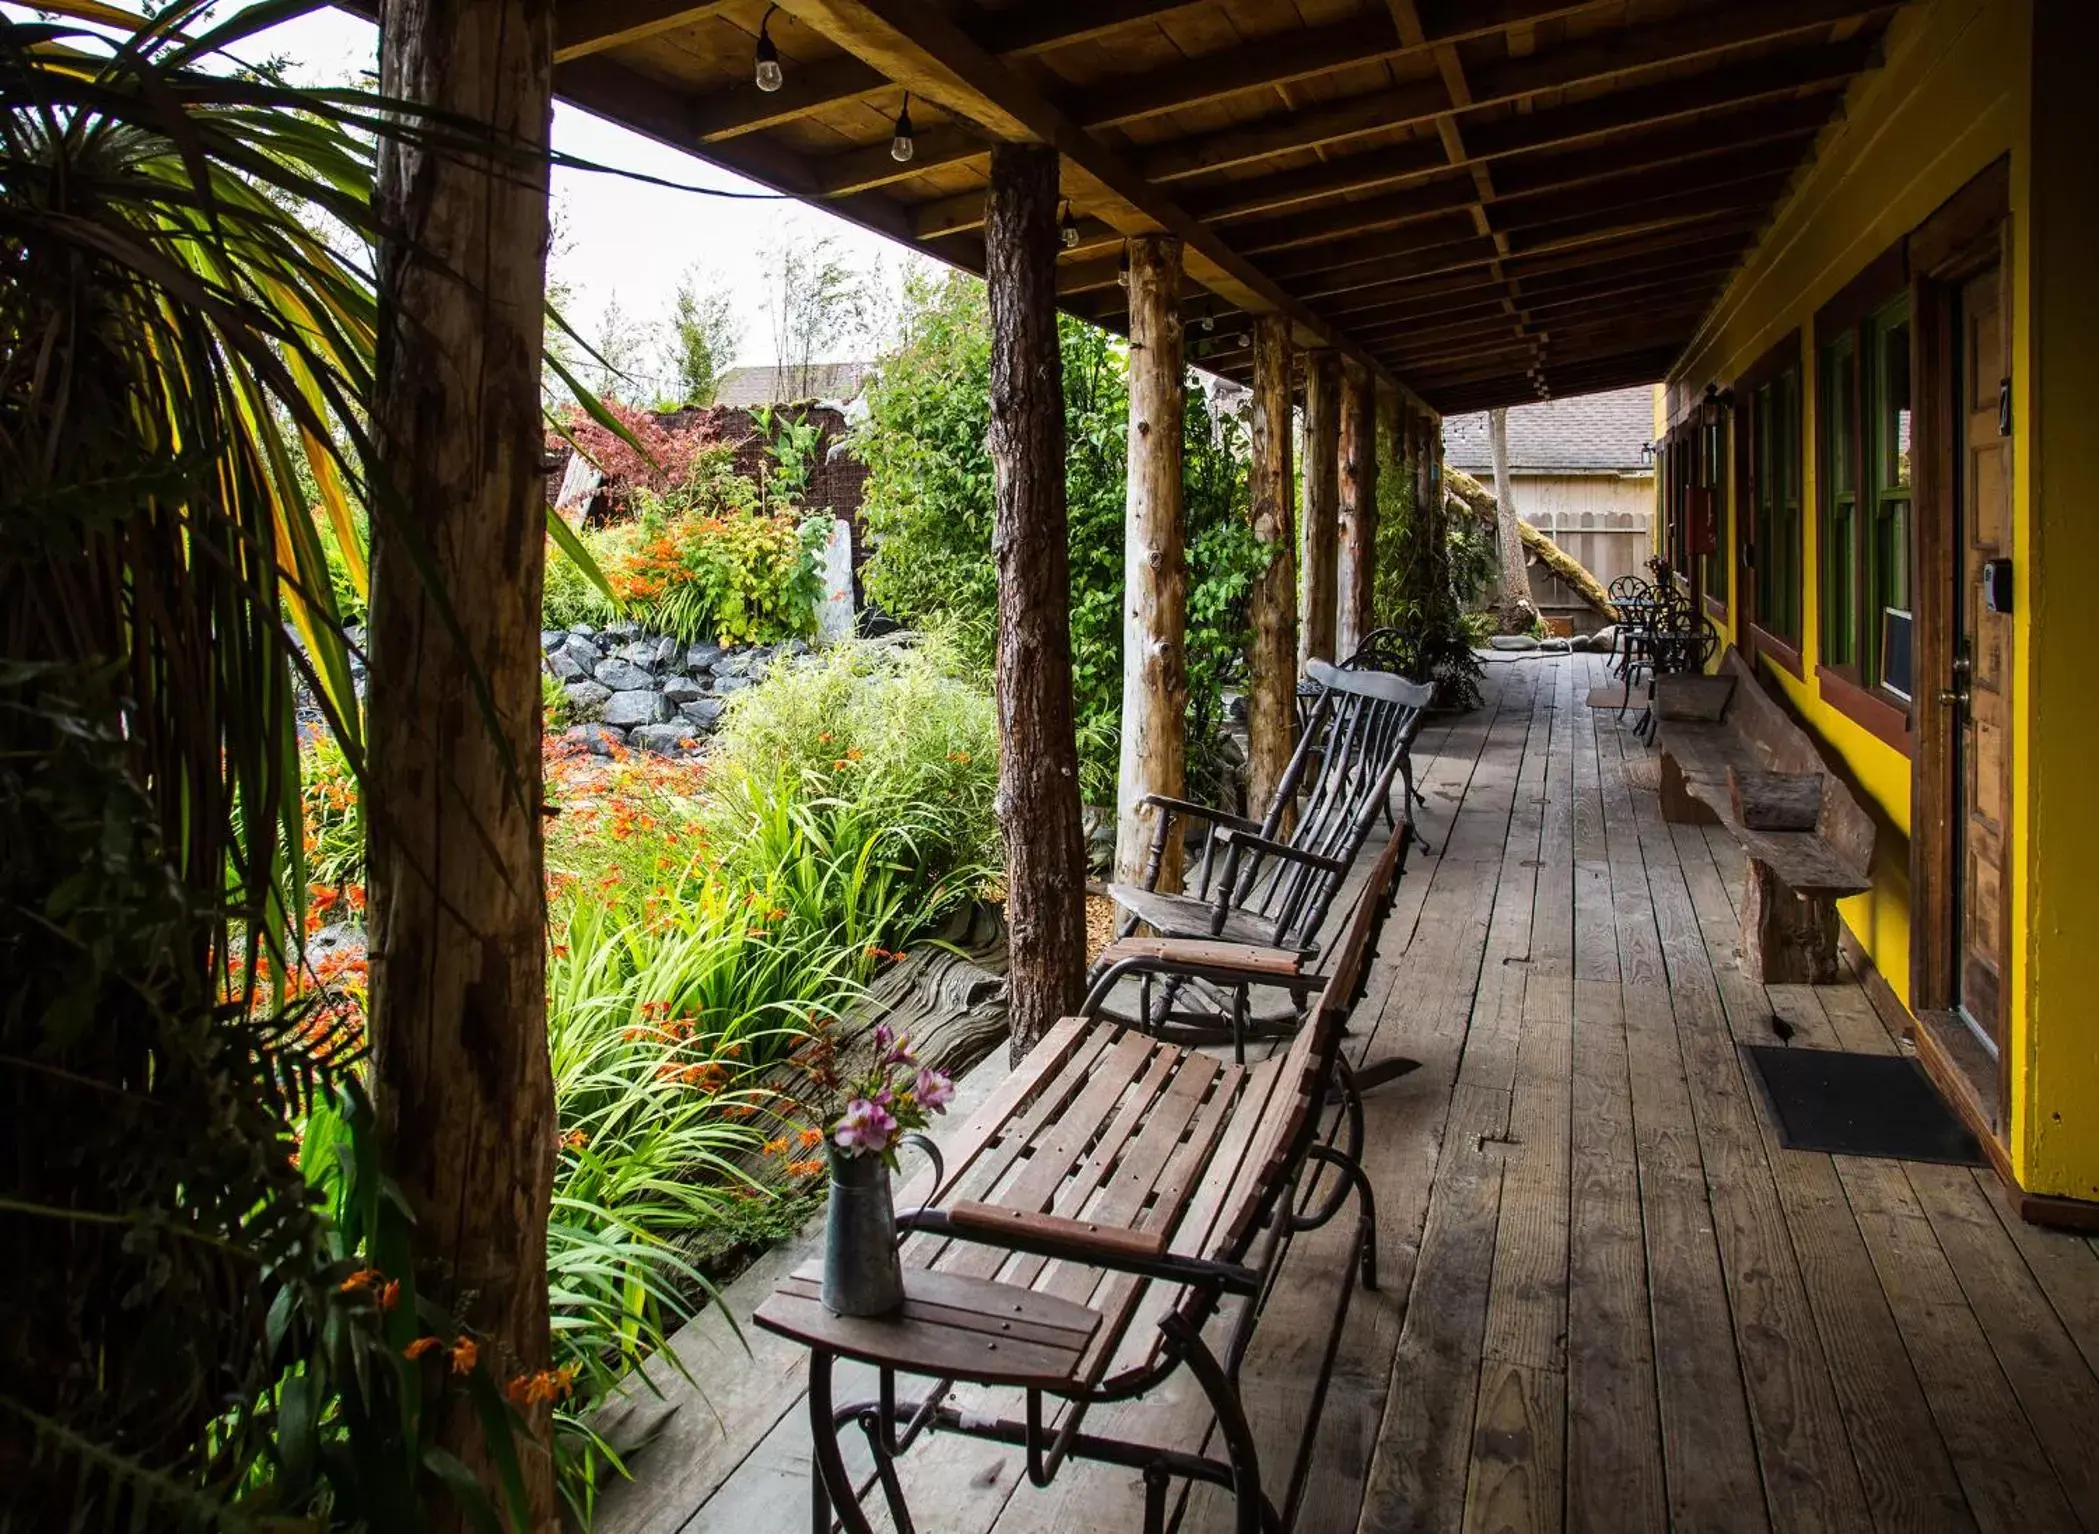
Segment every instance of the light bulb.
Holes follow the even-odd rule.
[[[908,110],[908,93],[896,121],[890,152],[892,159],[898,163],[907,163],[912,160],[915,152],[913,129]]]
[[[770,6],[762,19],[755,50],[754,82],[760,91],[770,93],[779,91],[784,83],[784,75],[776,45],[769,36],[769,24],[771,16],[778,7]]]
[[[1068,215],[1058,229],[1060,242],[1065,249],[1075,248],[1079,244],[1080,232],[1076,223]]]

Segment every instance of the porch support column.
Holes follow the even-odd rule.
[[[997,803],[1006,856],[1011,1054],[1016,1063],[1056,1020],[1077,1010],[1083,977],[1085,849],[1081,827],[1074,721],[1060,353],[1054,306],[1058,156],[1050,146],[1001,143],[992,149],[986,211],[986,275],[992,330],[990,443],[996,475],[993,545],[999,599],[995,691],[1001,738]]]
[[[389,239],[381,249],[372,472],[382,491],[372,525],[367,827],[374,1098],[393,1174],[415,1219],[410,1240],[421,1292],[474,1329],[497,1380],[548,1367],[550,1350],[545,1238],[557,1139],[545,1017],[546,918],[542,836],[540,616],[546,534],[540,383],[554,0],[387,0],[382,13],[381,88],[502,143],[501,155],[444,147],[381,141],[376,197]],[[465,1391],[452,1391],[435,1425],[435,1444],[461,1459],[500,1506],[500,1481]],[[541,1446],[517,1453],[534,1531],[556,1528],[548,1407],[525,1414]],[[427,1509],[433,1530],[473,1526],[449,1498]]]
[[[1185,408],[1182,317],[1178,303],[1183,263],[1179,239],[1154,234],[1130,241],[1130,359],[1123,652],[1124,673],[1115,876],[1120,883],[1141,883],[1158,815],[1140,803],[1148,793],[1180,797],[1185,791],[1185,722],[1188,699],[1185,654],[1187,584],[1183,515],[1183,435]],[[1166,849],[1162,888],[1178,889],[1179,839]]]
[[[1253,635],[1248,653],[1249,812],[1257,819],[1266,813],[1294,748],[1296,659],[1296,574],[1292,509],[1290,356],[1292,342],[1287,318],[1265,313],[1255,319],[1250,490],[1250,519],[1255,540],[1269,549],[1272,561],[1249,592],[1249,614]]]
[[[1344,366],[1341,381],[1339,416],[1339,540],[1336,582],[1338,593],[1335,653],[1342,658],[1352,654],[1374,625],[1371,618],[1371,591],[1375,565],[1377,460],[1374,382],[1366,371],[1352,363]]]
[[[1332,661],[1335,657],[1338,552],[1337,483],[1339,475],[1339,358],[1329,349],[1307,352],[1305,399],[1305,460],[1302,468],[1304,575],[1303,621],[1299,642],[1299,670],[1312,658]]]

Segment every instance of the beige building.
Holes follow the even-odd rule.
[[[1511,489],[1520,517],[1547,534],[1605,584],[1627,573],[1641,573],[1650,553],[1655,481],[1649,446],[1655,423],[1654,388],[1639,387],[1512,407],[1507,411]],[[1492,487],[1493,473],[1485,413],[1446,417],[1443,432],[1448,461]],[[1542,613],[1574,615],[1586,605],[1534,560],[1531,567],[1532,590]]]

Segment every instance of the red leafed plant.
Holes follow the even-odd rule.
[[[722,441],[705,415],[676,430],[666,428],[652,413],[608,399],[601,403],[634,437],[633,444],[576,410],[562,424],[567,436],[604,475],[606,499],[621,511],[632,509],[631,497],[636,490],[650,490],[661,496],[696,479],[706,458],[733,450],[733,445]],[[548,448],[556,451],[562,444],[560,435],[549,433]]]

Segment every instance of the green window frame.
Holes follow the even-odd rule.
[[[1817,412],[1818,451],[1821,467],[1823,664],[1865,687],[1908,700],[1910,678],[1884,675],[1883,642],[1891,612],[1901,622],[1913,615],[1913,469],[1912,324],[1909,294],[1905,291],[1827,338],[1819,349],[1822,397]]]
[[[1745,519],[1744,576],[1751,599],[1751,620],[1763,633],[1797,651],[1801,644],[1804,614],[1802,391],[1797,337],[1782,354],[1771,357],[1742,388],[1743,399],[1737,410],[1738,428],[1743,434],[1737,484]]]

